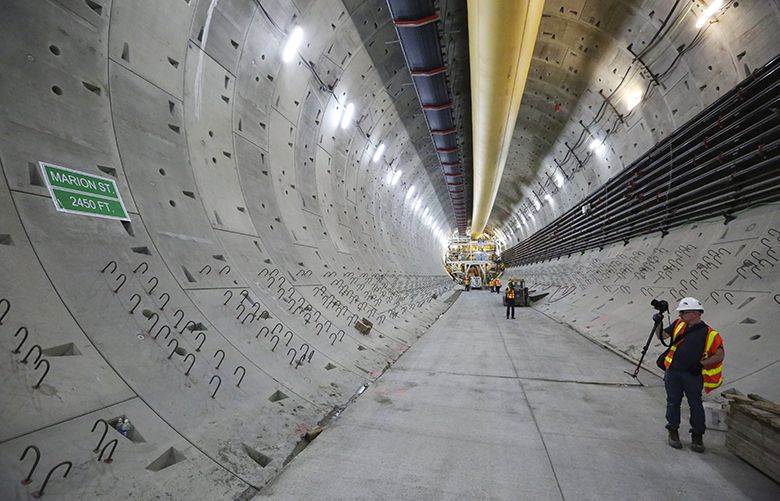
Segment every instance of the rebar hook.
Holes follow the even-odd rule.
[[[157,339],[163,329],[167,329],[167,332],[164,338],[165,339],[167,339],[170,335],[172,331],[171,330],[170,326],[166,325],[162,325],[158,330],[156,335],[153,336],[154,339]]]
[[[23,337],[21,341],[17,347],[11,352],[15,354],[19,354],[22,347],[26,341],[28,337],[28,330],[26,326],[22,326],[17,329],[17,330],[14,335],[14,338],[18,337],[19,333],[23,331]]]
[[[117,293],[121,289],[126,282],[127,278],[125,274],[124,273],[120,273],[117,277],[117,281],[118,283],[121,279],[121,283],[114,289],[111,290],[115,293]]]
[[[28,445],[23,452],[19,460],[23,461],[26,455],[29,450],[33,450],[36,455],[35,460],[27,476],[21,482],[22,485],[29,485],[31,482],[32,476],[39,463],[41,456],[40,450],[37,446],[33,445]]]
[[[141,297],[140,295],[136,293],[131,296],[130,301],[131,305],[136,298],[137,300],[134,305],[131,306],[130,310],[128,310],[129,314],[134,314],[135,309],[139,306],[141,301]]]
[[[150,285],[154,280],[154,284],[147,293],[149,295],[153,294],[153,293],[158,285],[159,284],[159,280],[156,276],[152,276],[147,282],[147,285]]]
[[[43,497],[44,492],[46,487],[54,471],[58,469],[60,466],[67,465],[67,468],[63,476],[63,479],[67,477],[72,467],[72,461],[63,461],[52,468],[48,473],[40,489],[32,494],[35,498]]]
[[[34,389],[38,389],[48,373],[50,368],[50,364],[48,360],[44,358],[42,358],[35,364],[34,369],[37,370],[41,364],[45,362],[46,363],[46,367],[44,372],[40,379],[38,381],[33,387]]]
[[[37,355],[34,361],[34,364],[38,362],[42,356],[42,349],[40,345],[36,344],[34,344],[28,351],[24,358],[20,361],[21,363],[26,364],[28,358],[35,349],[37,349]]]
[[[97,453],[101,448],[103,441],[107,434],[109,427],[108,422],[104,419],[100,418],[95,421],[91,430],[91,433],[95,431],[97,427],[98,423],[104,424],[104,429],[100,439],[98,443],[93,452]]]
[[[166,346],[170,347],[173,342],[176,345],[167,358],[170,360],[174,354],[178,350],[179,346],[178,340],[175,338],[171,338]]]
[[[112,439],[102,448],[98,457],[98,461],[101,461],[105,451],[108,447],[112,446],[107,458],[103,461],[109,464],[113,461],[112,457],[116,448],[118,444],[118,439]]]
[[[110,260],[103,268],[100,273],[105,273],[108,268],[112,266],[113,266],[112,271],[111,269],[110,274],[113,274],[117,269],[117,265],[116,261],[112,260]]]
[[[290,359],[289,365],[290,364],[291,365],[294,363],[295,359],[297,356],[297,350],[294,348],[289,348],[287,354],[288,357],[292,351],[293,355]],[[297,364],[296,367],[297,369]]]
[[[188,376],[196,360],[196,358],[194,354],[190,353],[188,353],[184,359],[185,364],[190,357],[193,359],[189,366],[185,373],[185,376]]]
[[[11,308],[11,304],[9,300],[5,298],[0,298],[0,306],[5,305],[5,308],[3,312],[0,316],[0,325],[4,324],[3,323],[4,318],[6,317],[9,312]]]
[[[225,352],[221,349],[217,349],[215,353],[212,358],[217,358],[217,355],[221,353],[222,356],[217,364],[216,369],[218,370],[220,367],[225,357]]]
[[[161,307],[160,308],[160,309],[162,312],[167,305],[170,300],[170,296],[167,292],[163,292],[160,296],[159,299],[162,300],[164,296],[165,297],[166,297],[165,301]]]
[[[246,369],[242,366],[238,365],[234,371],[234,375],[237,375],[239,369],[241,369],[242,373],[236,385],[236,387],[240,387],[240,385],[246,373]]]
[[[221,385],[221,377],[218,375],[213,375],[209,382],[209,387],[214,380],[215,379],[217,379],[218,384],[211,396],[212,400],[215,396],[217,392]]]
[[[195,351],[200,353],[201,348],[205,342],[206,338],[206,336],[204,332],[201,331],[196,334],[196,340],[195,338],[196,342],[201,335],[202,339]]]

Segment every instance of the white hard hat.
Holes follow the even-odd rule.
[[[676,310],[679,311],[692,311],[696,310],[703,311],[703,307],[700,302],[696,299],[692,297],[686,297],[680,301]]]

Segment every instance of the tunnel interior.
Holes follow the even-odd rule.
[[[63,465],[48,491],[72,498],[249,498],[269,483],[325,427],[397,361],[459,299],[460,287],[444,271],[446,240],[463,225],[434,135],[426,118],[388,2],[377,0],[6,0],[0,18],[0,344],[3,349],[0,444],[0,485],[13,499],[39,492],[46,472]],[[700,30],[692,22],[705,7],[698,2],[547,0],[507,163],[489,225],[507,250],[537,245],[543,234],[663,141],[777,56],[780,10],[774,2],[727,2],[717,19]],[[780,401],[779,279],[780,227],[776,198],[766,198],[728,214],[704,212],[691,221],[556,253],[557,239],[506,257],[507,272],[542,296],[535,308],[631,361],[639,358],[654,298],[701,297],[709,318],[728,337],[729,375],[722,389],[738,387]],[[471,161],[466,1],[431,1],[440,16],[438,34],[458,144],[463,189],[470,195]],[[59,211],[74,190],[55,195],[46,165],[111,181],[128,217],[93,217]],[[776,134],[752,147],[766,184],[778,179]],[[762,106],[768,133],[777,134],[780,93],[773,89]],[[40,468],[28,484],[30,462],[18,460],[33,445],[41,455]],[[289,55],[284,50],[296,28],[302,29],[302,44]],[[634,88],[649,89],[630,110],[625,104]],[[82,466],[99,454],[98,467]],[[131,432],[119,432],[126,418]]]

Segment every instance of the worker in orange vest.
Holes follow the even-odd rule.
[[[661,338],[671,338],[671,345],[664,359],[665,374],[664,379],[667,396],[667,406],[666,415],[669,445],[674,448],[682,448],[678,430],[680,422],[680,408],[683,396],[686,395],[690,408],[690,420],[692,435],[692,450],[696,452],[704,452],[703,437],[705,430],[705,415],[702,402],[702,389],[708,393],[722,384],[722,367],[724,356],[724,346],[720,334],[701,320],[703,308],[698,299],[687,297],[681,300],[677,308],[679,319],[664,329],[659,328],[656,334]]]
[[[495,282],[495,290],[497,294],[500,294],[500,292],[502,285],[500,278],[496,277]]]
[[[489,284],[490,291],[491,293],[495,291],[495,281],[494,279],[490,279]]]
[[[515,317],[515,304],[516,292],[513,286],[512,282],[510,282],[506,291],[506,318],[509,319],[510,317],[510,309],[511,311],[511,318],[514,319]]]

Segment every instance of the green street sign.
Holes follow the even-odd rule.
[[[45,180],[56,208],[61,212],[128,221],[128,215],[114,180],[107,178],[90,174],[43,162],[39,162]]]

